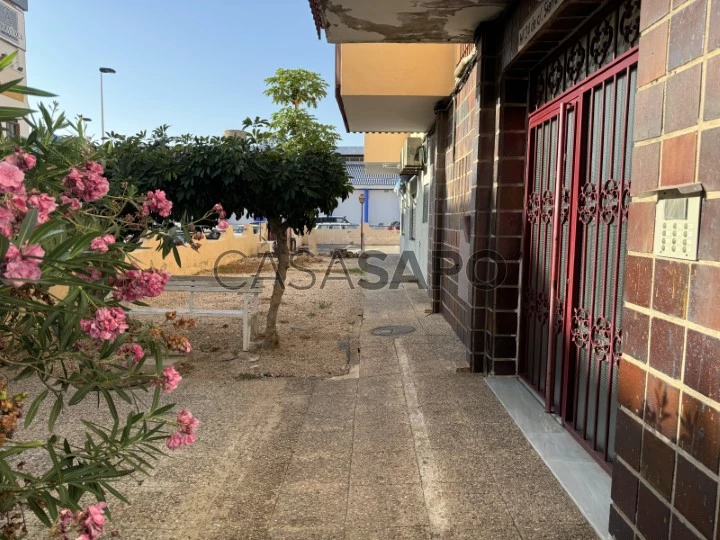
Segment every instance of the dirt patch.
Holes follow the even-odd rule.
[[[261,350],[261,338],[251,343],[251,351],[242,352],[242,320],[221,317],[198,317],[196,328],[183,332],[193,344],[193,350],[179,365],[183,372],[194,378],[216,378],[220,369],[230,378],[242,379],[258,377],[328,377],[346,374],[359,332],[362,292],[356,285],[363,272],[357,267],[357,260],[345,260],[347,273],[337,261],[332,266],[330,257],[300,256],[294,261],[300,269],[289,268],[285,292],[278,316],[279,349]],[[258,329],[263,334],[273,282],[274,271],[269,260],[265,261],[259,274],[262,258],[246,258],[219,268],[223,275],[245,277],[259,275],[264,288],[260,298]],[[231,293],[195,293],[195,307],[206,309],[232,309],[240,307],[238,295]],[[153,306],[171,309],[187,306],[188,298],[186,293],[167,293],[147,303]],[[161,323],[165,317],[144,317]]]

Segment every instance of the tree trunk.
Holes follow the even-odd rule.
[[[276,325],[277,321],[277,316],[284,290],[289,264],[289,251],[287,243],[287,227],[282,225],[281,221],[273,220],[268,220],[268,225],[270,229],[276,236],[275,242],[278,259],[278,268],[276,278],[274,284],[268,312],[263,348],[277,348],[279,341]]]

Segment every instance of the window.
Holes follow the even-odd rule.
[[[3,126],[6,138],[11,138],[20,136],[20,126],[19,122],[15,121],[8,121]]]
[[[427,184],[423,186],[423,200],[422,205],[423,203],[422,214],[422,223],[428,223],[429,207],[429,200],[430,186],[431,185]]]

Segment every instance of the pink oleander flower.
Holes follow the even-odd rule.
[[[102,340],[113,340],[128,329],[125,312],[122,308],[108,308],[104,307],[97,310],[93,319],[85,319],[80,321],[80,325],[83,331],[94,338]]]
[[[97,504],[88,506],[86,513],[86,519],[83,521],[86,528],[86,534],[88,534],[90,538],[97,538],[102,534],[105,521],[104,510],[108,505],[104,502],[100,502]]]
[[[45,253],[41,246],[37,244],[26,245],[19,249],[15,245],[10,245],[6,253],[2,268],[3,282],[7,285],[14,287],[19,287],[29,280],[38,280],[41,276],[41,271],[39,266]]]
[[[166,198],[166,193],[162,190],[157,190],[147,192],[147,198],[143,205],[141,214],[144,216],[148,216],[152,213],[156,213],[162,217],[167,217],[170,215],[172,208],[172,202]]]
[[[36,163],[36,157],[32,154],[24,152],[19,146],[14,153],[5,157],[4,161],[16,166],[23,171],[29,170],[35,167]]]
[[[225,231],[229,226],[229,225],[228,221],[223,219],[219,221],[217,226],[220,230]]]
[[[14,213],[10,210],[4,206],[0,206],[0,234],[6,237],[10,237],[15,233],[14,229],[16,222],[16,217]]]
[[[97,252],[102,253],[108,252],[110,245],[115,243],[115,238],[112,234],[107,234],[100,237],[93,239],[90,244],[90,249]]]
[[[120,352],[124,354],[132,356],[132,365],[139,363],[145,355],[145,352],[141,345],[136,343],[131,345],[124,345],[120,348]]]
[[[178,426],[178,430],[169,437],[166,442],[167,447],[172,450],[176,449],[182,446],[191,444],[196,441],[195,431],[200,423],[198,419],[194,418],[191,412],[186,408],[185,408],[178,412],[176,419]]]
[[[20,194],[25,192],[24,183],[24,174],[20,168],[13,164],[7,161],[0,161],[0,192],[15,194]]]
[[[84,269],[80,272],[76,273],[76,276],[81,279],[88,282],[97,282],[103,280],[103,274],[98,268],[89,267]]]
[[[162,376],[160,380],[153,381],[152,385],[155,387],[159,386],[163,389],[164,393],[170,393],[176,389],[182,379],[181,375],[177,371],[174,366],[168,366],[163,372]]]
[[[147,297],[158,297],[164,290],[164,288],[171,275],[164,271],[155,269],[145,270],[134,269],[126,271],[117,278],[113,284],[119,289],[114,292],[115,297],[121,300],[132,302]]]
[[[78,199],[74,197],[69,197],[64,194],[60,197],[62,204],[68,204],[70,209],[71,210],[75,211],[79,210],[82,206],[82,202]]]
[[[102,176],[103,172],[102,166],[94,162],[88,162],[80,169],[73,167],[68,174],[63,180],[63,185],[65,185],[69,193],[76,196],[85,201],[90,202],[97,200],[106,195],[109,190],[109,184],[106,178]]]
[[[48,214],[52,213],[57,207],[56,199],[45,193],[34,193],[29,195],[24,202],[27,207],[32,208],[37,208],[38,212],[37,223],[42,224],[48,222],[50,218]]]
[[[106,503],[102,501],[94,505],[89,505],[86,510],[74,512],[68,509],[61,509],[57,520],[51,531],[51,538],[55,538],[63,540],[97,540],[102,536],[106,518],[104,511],[107,507]]]
[[[218,204],[215,204],[213,210],[218,214],[220,219],[225,219],[226,215],[226,213],[223,207],[220,203],[216,203]]]
[[[167,439],[166,444],[169,449],[174,450],[180,448],[181,446],[193,444],[196,440],[195,434],[184,434],[179,432],[175,432]]]

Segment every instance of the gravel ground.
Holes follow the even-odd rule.
[[[361,311],[362,291],[356,284],[362,273],[358,268],[356,259],[347,259],[348,277],[354,284],[352,289],[340,266],[336,262],[322,286],[331,259],[327,257],[306,257],[296,260],[303,270],[289,269],[287,283],[278,315],[279,349],[263,350],[261,344],[273,283],[274,273],[268,260],[260,274],[264,290],[260,297],[258,320],[259,339],[251,343],[251,351],[242,352],[242,320],[217,317],[196,317],[197,328],[183,332],[193,344],[193,350],[179,365],[183,373],[193,372],[193,376],[216,378],[218,369],[225,371],[229,377],[239,378],[288,376],[306,378],[335,376],[347,373],[352,350],[358,349],[353,344],[358,334]],[[237,307],[238,297],[231,293],[196,293],[195,305],[204,309],[232,309]],[[244,277],[256,275],[260,262],[259,258],[248,258],[241,264],[234,264],[221,268],[223,275]],[[177,308],[187,306],[187,293],[166,293],[148,303],[154,307]],[[312,279],[306,270],[315,272],[315,283],[311,288]],[[144,317],[161,323],[165,317]]]

